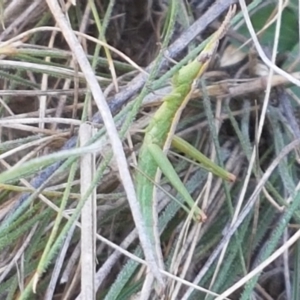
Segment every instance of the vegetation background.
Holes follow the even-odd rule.
[[[152,299],[300,299],[299,186],[299,53],[299,3],[295,0],[241,1],[217,0],[109,0],[103,1],[1,0],[0,65],[0,135],[0,299],[94,299],[125,299],[146,299],[143,287],[148,272],[142,260],[143,256],[132,216],[135,212],[128,196],[131,178],[118,173],[125,152],[132,176],[136,173],[136,161],[145,128],[164,96],[170,92],[170,79],[178,69],[196,56],[203,44],[221,23],[231,4],[237,3],[237,12],[205,77],[200,81],[177,127],[177,133],[219,164],[237,176],[236,183],[227,183],[211,175],[185,157],[176,155],[171,149],[168,155],[191,194],[207,212],[208,220],[203,224],[195,224],[177,202],[166,195],[165,191],[178,198],[166,179],[162,178],[158,204],[162,248],[167,271],[177,277],[165,276],[165,291],[148,290]],[[113,128],[103,126],[102,117],[109,123],[109,115],[105,102],[109,107],[124,148],[112,156],[112,150],[105,133],[116,139]],[[94,71],[83,68],[86,57]],[[79,44],[83,47],[84,55],[80,57]]]

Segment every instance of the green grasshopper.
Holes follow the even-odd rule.
[[[203,50],[196,59],[180,69],[172,78],[172,92],[163,99],[163,103],[157,111],[145,131],[145,136],[140,150],[137,168],[143,173],[136,176],[136,184],[137,196],[141,205],[142,212],[151,242],[155,245],[154,229],[153,202],[154,187],[153,184],[159,167],[161,170],[192,210],[194,218],[199,221],[206,221],[206,216],[202,210],[197,206],[167,158],[163,150],[169,147],[172,139],[172,145],[200,162],[202,166],[221,178],[231,181],[235,181],[235,176],[229,173],[214,163],[189,144],[178,137],[173,137],[175,127],[183,109],[189,100],[195,86],[196,81],[204,74],[212,58],[218,47],[220,39],[224,36],[229,26],[229,23],[235,11],[235,7],[231,7],[227,15],[219,29],[215,32],[210,40]]]

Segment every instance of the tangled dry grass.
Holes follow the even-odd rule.
[[[274,30],[274,45],[265,43],[263,34],[259,43],[244,34],[243,27],[248,16],[241,6],[205,77],[197,86],[177,128],[177,134],[187,140],[209,157],[237,176],[236,183],[226,183],[170,150],[169,157],[191,194],[206,211],[209,220],[204,224],[194,224],[175,201],[166,196],[166,192],[178,198],[172,187],[164,177],[159,184],[162,188],[158,196],[159,225],[162,231],[161,242],[167,275],[164,289],[147,288],[147,273],[133,217],[135,213],[128,204],[127,185],[119,171],[121,158],[111,160],[112,150],[105,133],[112,129],[102,125],[109,113],[101,111],[100,86],[114,119],[132,176],[137,176],[136,163],[143,132],[164,96],[170,92],[170,79],[176,70],[196,55],[198,45],[217,29],[232,1],[165,1],[161,0],[77,1],[76,5],[71,1],[1,1],[0,66],[1,157],[0,164],[0,299],[125,299],[156,299],[272,299],[298,299],[299,251],[298,149],[300,134],[297,115],[299,101],[297,87],[299,81],[297,51],[282,51],[277,55],[278,28]],[[254,15],[270,4],[272,9],[265,19],[266,29],[275,22],[280,28],[281,12],[292,11],[294,7],[286,3],[275,5],[261,1],[249,1],[248,12]],[[70,24],[94,72],[90,82],[78,53],[70,46],[74,40],[62,23],[62,17]],[[89,149],[81,146],[88,142],[94,155],[85,161],[77,159]],[[92,257],[92,266],[85,266],[83,262],[86,256]],[[94,206],[83,208],[84,201],[94,200]],[[64,14],[54,13],[55,3]],[[275,260],[272,256],[277,248],[280,255]],[[175,2],[177,6],[177,13],[172,10]],[[95,298],[87,296],[96,293]]]

